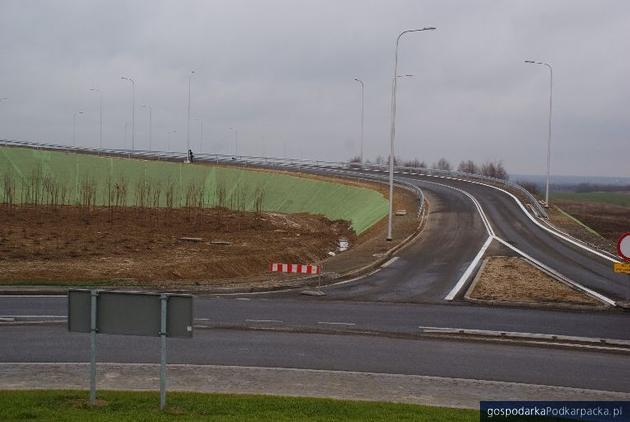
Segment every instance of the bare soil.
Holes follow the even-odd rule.
[[[618,239],[622,234],[630,229],[630,208],[618,205],[592,202],[556,201],[557,206],[599,234],[606,241],[602,243],[601,238],[599,241],[605,249],[616,254],[616,243]],[[555,215],[552,218],[552,223],[568,230],[569,234],[573,234],[571,230],[577,230],[578,238],[583,238],[587,241],[595,242],[598,240],[590,237],[586,234],[582,233],[580,237],[580,228],[577,228],[575,222],[567,222]],[[584,227],[581,232],[585,232]]]
[[[235,212],[224,209],[157,209],[121,208],[114,211],[103,207],[90,210],[67,206],[58,208],[40,207],[0,207],[0,284],[10,284],[16,281],[26,281],[35,284],[57,284],[109,280],[118,285],[161,286],[219,285],[223,284],[238,285],[269,277],[268,268],[270,262],[316,262],[327,256],[327,251],[334,250],[338,237],[346,237],[355,242],[356,238],[347,221],[330,221],[324,217],[305,214],[288,215],[272,213]],[[211,241],[225,241],[231,244],[212,244]],[[181,240],[186,237],[203,240]]]
[[[513,257],[498,256],[486,258],[483,266],[476,278],[472,290],[468,294],[470,298],[479,300],[510,303],[524,303],[537,304],[597,306],[602,304],[587,295],[568,286],[550,276],[521,258]]]

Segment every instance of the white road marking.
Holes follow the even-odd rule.
[[[452,301],[457,295],[464,286],[470,277],[489,246],[494,238],[493,236],[489,236],[482,247],[477,254],[466,270],[462,275],[456,284],[447,295],[444,299],[448,301]]]
[[[566,235],[557,231],[551,229],[542,224],[529,213],[527,211],[519,199],[514,195],[508,191],[498,187],[489,184],[452,177],[437,176],[446,179],[461,181],[492,188],[500,191],[508,195],[514,200],[529,219],[534,223],[544,230],[576,246],[600,257],[612,262],[620,262],[620,261],[601,252],[587,246],[576,240],[572,239]],[[435,176],[428,176],[431,177],[437,177]]]
[[[397,256],[392,258],[383,264],[382,263],[381,268],[385,268],[387,267],[398,260],[400,258],[398,257]]]
[[[65,315],[0,315],[0,318],[67,318],[67,316]]]
[[[319,321],[321,322],[317,322],[317,324],[328,325],[338,325],[349,326],[353,326],[357,325],[355,323],[341,322],[333,322]]]
[[[234,300],[245,301],[249,301],[252,299],[243,297],[239,297]]]
[[[284,322],[280,320],[270,319],[247,319],[244,321],[248,322],[261,323],[282,323]]]

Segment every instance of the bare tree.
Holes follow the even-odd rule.
[[[478,166],[471,160],[466,160],[468,161],[463,161],[459,163],[457,170],[458,171],[463,173],[476,174],[480,174],[480,170]]]
[[[449,161],[448,162],[445,158],[441,158],[438,162],[433,164],[432,168],[440,170],[449,171],[451,170],[451,165]]]

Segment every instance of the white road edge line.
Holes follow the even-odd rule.
[[[0,315],[0,318],[67,318],[67,315]]]
[[[604,254],[568,237],[565,235],[549,228],[538,221],[527,211],[519,199],[514,195],[508,191],[490,184],[451,177],[442,176],[441,178],[455,180],[488,187],[495,189],[504,193],[511,197],[519,206],[528,218],[542,229],[578,247],[609,261],[619,263],[620,261]],[[428,176],[432,178],[437,176]]]
[[[457,295],[464,286],[481,259],[494,238],[493,236],[489,236],[480,250],[456,284],[447,295],[444,299],[448,301],[452,301]]]
[[[247,319],[244,321],[248,322],[263,323],[283,323],[283,321],[282,320],[268,319]]]
[[[349,326],[353,326],[357,325],[355,323],[339,322],[333,322],[319,321],[321,322],[317,322],[317,324],[328,325],[338,325]]]
[[[495,237],[496,240],[519,254],[531,262],[545,271],[561,279],[567,283],[584,292],[595,297],[601,301],[606,303],[612,306],[616,306],[616,302],[613,300],[580,284],[572,280],[555,270],[549,267],[502,239]]]
[[[387,267],[398,260],[400,258],[398,257],[397,256],[392,258],[383,264],[382,264],[380,268],[385,268]]]

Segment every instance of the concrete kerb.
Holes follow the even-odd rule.
[[[587,400],[629,400],[630,393],[496,381],[416,375],[388,374],[380,373],[307,369],[204,365],[169,364],[169,390],[222,393],[259,394],[287,396],[320,397],[351,400],[382,401],[477,409],[481,400]],[[87,390],[86,374],[88,363],[51,363],[29,364],[11,362],[0,365],[1,380],[0,389],[31,389],[35,388]],[[156,390],[158,364],[133,364],[99,363],[97,369],[97,384],[101,390]],[[41,373],[54,374],[42,379]]]

